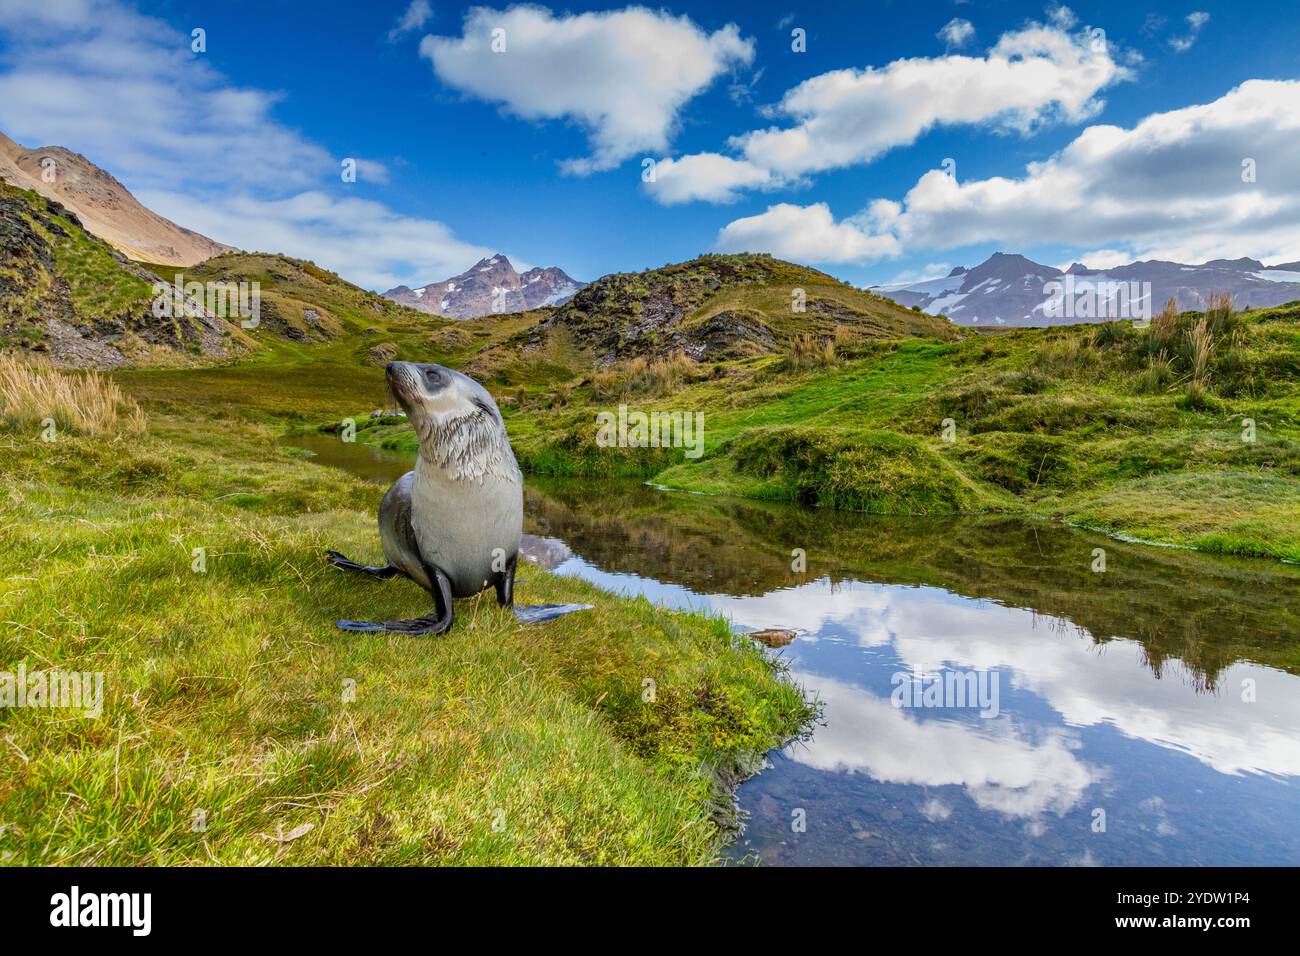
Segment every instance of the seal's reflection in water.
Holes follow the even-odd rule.
[[[771,767],[739,788],[747,826],[731,857],[789,864],[1300,864],[1300,601],[1300,569],[1272,562],[1222,559],[1191,552],[1132,545],[1050,524],[996,516],[948,519],[876,518],[658,491],[641,485],[533,481],[526,487],[524,554],[555,570],[674,607],[708,608],[730,616],[738,628],[794,627],[800,637],[775,653],[790,664],[794,678],[824,702],[823,719],[811,740],[771,756]],[[936,707],[910,695],[896,707],[899,686],[951,674],[997,683],[996,717],[940,694]],[[1092,550],[1107,551],[1106,573],[1093,573]],[[791,570],[796,547],[807,552],[807,573]],[[338,439],[324,438],[326,454],[338,452]],[[372,456],[355,446],[343,455]]]

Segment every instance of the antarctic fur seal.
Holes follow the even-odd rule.
[[[443,634],[453,626],[453,598],[469,597],[493,586],[499,605],[511,608],[523,623],[538,623],[592,605],[545,605],[514,609],[513,590],[523,519],[523,480],[495,401],[481,385],[462,373],[434,364],[391,362],[386,365],[387,383],[419,436],[419,455],[415,468],[398,479],[385,494],[379,509],[380,537],[387,565],[364,566],[330,550],[326,556],[338,568],[382,579],[404,574],[431,593],[435,613],[412,620],[335,622],[340,629],[367,632],[386,631],[413,635]]]

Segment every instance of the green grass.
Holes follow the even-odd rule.
[[[5,260],[0,265],[0,325],[6,326],[0,348],[39,341],[44,337],[44,321],[52,316],[76,323],[98,319],[123,320],[148,311],[152,296],[150,283],[124,268],[114,256],[111,246],[81,230],[65,210],[36,193],[0,182],[0,219],[7,233]]]
[[[702,864],[715,860],[729,802],[722,787],[752,767],[757,756],[801,730],[808,706],[774,663],[716,619],[666,612],[525,566],[515,592],[521,602],[586,601],[598,610],[527,629],[485,597],[458,602],[455,630],[433,639],[345,634],[331,625],[340,616],[404,617],[428,613],[429,596],[408,581],[373,582],[336,572],[321,557],[327,547],[377,561],[376,487],[290,455],[258,421],[200,417],[208,403],[194,390],[188,417],[173,417],[155,408],[145,437],[109,439],[70,434],[49,445],[27,430],[0,432],[0,613],[3,668],[90,670],[105,674],[105,705],[99,718],[52,710],[0,708],[0,853],[7,862],[29,864]],[[205,571],[193,571],[195,548],[205,549]],[[657,688],[653,702],[642,700],[647,679]],[[348,681],[355,681],[355,701],[343,700]]]
[[[148,311],[152,297],[152,287],[149,282],[124,270],[107,245],[74,228],[68,228],[63,236],[46,235],[51,241],[58,273],[62,275],[76,275],[81,280],[71,287],[72,302],[79,316],[86,317],[113,317],[136,311]]]
[[[1063,517],[1082,526],[1141,539],[1173,543],[1220,553],[1300,561],[1300,498],[1296,481],[1262,471],[1212,471],[1162,473],[1117,484],[1098,492],[1079,495],[1065,501],[1056,509]]]

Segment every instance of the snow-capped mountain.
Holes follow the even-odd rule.
[[[949,275],[910,283],[869,287],[904,306],[917,306],[930,314],[942,314],[958,325],[1042,326],[1104,321],[1111,318],[1136,318],[1159,312],[1171,295],[1181,310],[1201,309],[1211,293],[1228,292],[1239,308],[1271,306],[1300,299],[1300,262],[1266,266],[1254,259],[1214,260],[1196,266],[1150,259],[1104,270],[1091,270],[1077,263],[1065,271],[1037,263],[1019,255],[996,253],[974,269],[956,268]]]
[[[461,275],[413,289],[403,284],[382,294],[386,298],[431,314],[458,319],[468,319],[490,314],[518,312],[550,305],[561,305],[569,301],[575,293],[586,285],[573,279],[557,267],[535,268],[521,274],[516,271],[505,255],[498,254],[477,263]]]

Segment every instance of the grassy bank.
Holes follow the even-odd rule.
[[[486,597],[459,602],[457,628],[439,639],[345,635],[331,625],[342,616],[408,617],[428,612],[428,596],[410,582],[357,580],[326,566],[321,554],[331,546],[363,559],[378,559],[375,486],[289,456],[274,441],[275,420],[328,408],[326,392],[296,410],[282,405],[293,387],[241,404],[235,399],[266,364],[243,370],[211,370],[188,380],[166,372],[123,377],[126,389],[148,397],[145,432],[60,430],[54,442],[41,441],[39,422],[15,414],[0,428],[0,620],[3,669],[102,672],[104,705],[98,717],[64,709],[0,708],[0,854],[11,864],[707,863],[715,859],[729,798],[722,787],[760,754],[800,730],[807,706],[771,661],[716,620],[659,610],[526,567],[516,588],[521,601],[590,601],[597,611],[525,630]],[[375,390],[376,373],[366,370],[347,397],[357,400]]]

